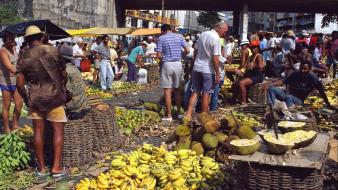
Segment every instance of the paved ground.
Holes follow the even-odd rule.
[[[160,98],[163,94],[163,90],[158,87],[157,87],[149,91],[143,91],[135,93],[131,92],[131,93],[125,96],[122,96],[116,97],[111,100],[105,101],[108,103],[114,105],[115,105],[134,104],[139,102],[139,100],[148,101],[152,101],[156,102],[160,100]]]

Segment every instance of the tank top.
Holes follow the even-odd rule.
[[[0,59],[0,84],[4,86],[9,86],[16,85],[16,75],[11,73],[3,64]],[[9,58],[10,62],[12,66],[12,68],[16,68],[18,59],[19,58],[18,55],[14,49],[14,54],[13,54],[5,48],[1,48],[4,50],[5,50]]]

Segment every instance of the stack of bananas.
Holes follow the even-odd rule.
[[[237,120],[240,125],[244,125],[252,127],[257,126],[262,126],[262,124],[254,118],[249,116],[248,114],[238,113],[240,112],[233,111],[233,113]]]
[[[21,137],[32,137],[34,135],[34,131],[32,127],[26,124],[25,123],[24,127],[20,128],[17,132],[17,134]]]
[[[337,79],[329,83],[324,87],[326,91],[326,96],[327,96],[329,101],[332,106],[338,106],[338,79]],[[305,104],[310,104],[312,108],[318,109],[323,108],[324,104],[325,105],[323,100],[321,97],[317,96],[310,96],[305,100]]]
[[[86,95],[88,96],[99,95],[104,99],[108,99],[112,98],[112,94],[108,93],[105,92],[97,88],[91,87],[90,87],[86,89]]]
[[[91,179],[86,178],[80,181],[76,186],[76,190],[98,189],[131,190],[137,189],[152,190],[156,189],[169,190],[187,190],[216,188],[221,186],[224,182],[224,175],[220,169],[220,165],[213,159],[202,155],[197,156],[195,152],[190,150],[167,151],[164,145],[158,147],[148,144],[144,144],[142,147],[129,153],[115,156],[111,163],[111,170],[106,173],[102,173],[95,179]]]

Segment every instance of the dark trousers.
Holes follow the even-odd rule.
[[[128,60],[127,59],[128,70],[127,77],[127,81],[130,82],[135,82],[137,77],[137,72],[135,64],[131,62]]]

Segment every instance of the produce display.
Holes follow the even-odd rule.
[[[112,98],[112,94],[105,92],[98,88],[92,87],[87,87],[85,91],[86,91],[86,95],[89,96],[98,95],[102,97],[103,99],[107,99]]]
[[[86,178],[80,181],[76,186],[76,190],[99,189],[111,189],[132,190],[137,189],[152,190],[156,189],[167,190],[212,189],[222,189],[224,175],[221,171],[221,166],[214,159],[201,155],[197,155],[196,152],[189,150],[167,151],[164,145],[158,147],[148,144],[144,144],[142,147],[127,154],[123,154],[115,156],[111,163],[110,171],[102,173],[95,179],[90,179]]]
[[[116,124],[122,129],[123,133],[128,135],[132,133],[135,128],[140,126],[143,125],[155,122],[160,122],[161,120],[158,113],[147,110],[138,110],[128,109],[120,107],[115,107]]]
[[[0,175],[0,189],[4,190],[9,189],[27,189],[35,184],[35,179],[33,171],[29,171],[25,170],[23,171],[5,174]]]
[[[20,136],[13,132],[13,133],[1,135],[0,138],[0,175],[7,174],[12,172],[20,168],[25,168],[28,164],[30,160],[30,155],[26,150],[26,146],[24,141]]]
[[[92,71],[90,72],[83,72],[81,73],[83,80],[93,81],[93,73],[92,75],[93,71],[91,68]]]
[[[329,101],[332,106],[338,106],[338,79],[337,79],[333,81],[324,86],[326,95]],[[323,100],[320,96],[313,95],[313,96],[306,97],[308,98],[303,102],[306,104],[308,104],[315,109],[323,108],[325,105],[324,101]]]
[[[279,128],[282,132],[283,133],[289,132],[302,129],[306,124],[305,122],[301,122],[289,121],[281,121],[277,124]]]
[[[143,88],[142,87],[140,84],[128,82],[119,81],[115,81],[113,82],[112,91],[114,93],[119,93],[130,92],[134,92],[139,90]]]
[[[256,139],[242,139],[232,140],[230,143],[231,146],[233,150],[234,150],[238,153],[242,155],[247,155],[252,154],[258,150],[260,146],[260,141],[257,137]]]
[[[312,143],[315,139],[317,135],[317,132],[310,130],[311,131],[298,130],[296,131],[295,131],[284,134],[284,138],[294,143],[296,148],[300,148],[305,147]]]

